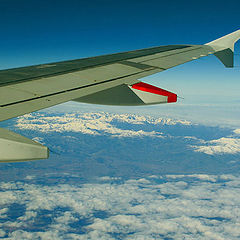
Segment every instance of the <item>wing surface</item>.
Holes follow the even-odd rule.
[[[0,71],[0,121],[8,119],[68,101],[81,98],[98,92],[125,84],[130,86],[139,82],[138,79],[173,67],[214,53],[227,67],[233,67],[233,58],[234,44],[240,37],[240,30],[232,33],[204,45],[172,45],[156,47],[145,49],[120,53],[69,61],[45,64],[19,68],[3,70]]]
[[[175,45],[173,46],[164,46],[122,53],[70,61],[40,65],[0,71],[0,121],[1,121],[58,104],[83,97],[97,92],[118,86],[123,84],[132,85],[139,82],[138,79],[170,68],[201,57],[214,53],[212,47],[203,45]]]

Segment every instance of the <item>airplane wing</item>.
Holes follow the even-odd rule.
[[[240,30],[204,45],[171,45],[113,54],[69,61],[59,62],[5,70],[0,70],[0,121],[5,120],[72,100],[80,102],[115,105],[141,105],[173,102],[177,102],[177,95],[168,91],[141,82],[139,79],[165,70],[184,63],[212,54],[221,60],[226,67],[233,67],[233,62],[234,44],[240,37]],[[6,130],[0,130],[0,161],[18,161],[47,158],[48,154],[47,148],[21,136]],[[5,145],[10,149],[17,149],[14,147],[19,146],[18,151],[6,151],[2,154]]]

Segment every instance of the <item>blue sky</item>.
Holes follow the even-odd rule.
[[[150,47],[153,46],[173,44],[203,44],[236,30],[240,28],[239,21],[239,0],[226,2],[216,1],[178,1],[136,0],[126,1],[101,0],[84,1],[70,0],[66,1],[26,0],[0,0],[0,25],[1,29],[0,60],[0,69],[10,68],[49,62],[66,60],[111,53]],[[145,81],[175,92],[186,99],[179,104],[216,104],[220,105],[235,104],[239,110],[239,93],[240,89],[239,68],[226,69],[213,55],[166,71],[146,78]],[[240,56],[236,56],[236,65],[240,65]],[[236,46],[236,50],[239,54],[240,45],[239,42]]]
[[[205,43],[230,32],[239,29],[238,1],[232,1],[228,4],[217,1],[176,1],[166,2],[154,0],[136,0],[129,1],[123,0],[118,2],[110,0],[79,1],[73,0],[66,1],[26,0],[21,1],[13,0],[9,1],[4,0],[0,1],[1,43],[0,49],[2,58],[1,61],[1,68],[10,67],[49,61],[60,61],[64,59],[70,59],[128,50],[149,47],[159,45],[192,43],[197,44]]]

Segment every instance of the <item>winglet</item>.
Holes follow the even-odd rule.
[[[210,42],[206,44],[204,44],[210,46],[216,50],[221,50],[229,48],[230,49],[234,52],[234,46],[237,40],[238,41],[240,38],[240,30],[238,30],[234,32],[224,36],[220,38]]]
[[[204,44],[209,46],[215,51],[214,55],[227,67],[233,67],[234,65],[234,46],[236,42],[240,39],[240,30],[238,30],[234,32],[224,36],[220,38],[206,44]]]

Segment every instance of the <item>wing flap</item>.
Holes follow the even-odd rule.
[[[41,159],[45,159],[49,157],[49,152],[48,148],[32,140],[15,133],[12,132],[8,130],[0,128],[0,139],[1,153],[0,162],[8,162],[25,161]]]
[[[92,94],[76,99],[73,101],[88,103],[106,105],[134,106],[155,104],[164,103],[177,102],[177,95],[168,91],[162,89],[142,82],[140,82],[130,86],[125,84],[120,85],[115,87]]]

